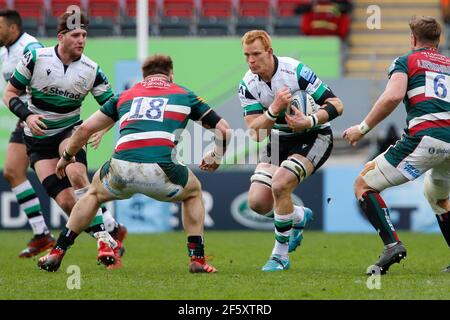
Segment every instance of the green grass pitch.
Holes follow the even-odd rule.
[[[272,232],[219,232],[207,231],[205,235],[207,255],[211,255],[210,262],[220,270],[217,274],[189,274],[187,268],[188,260],[184,232],[140,235],[130,234],[125,242],[127,251],[123,259],[123,268],[116,270],[107,270],[96,262],[96,248],[94,240],[83,234],[67,254],[60,269],[55,273],[48,273],[37,268],[37,259],[19,259],[17,255],[31,235],[30,232],[12,232],[0,231],[0,299],[148,299],[171,300],[247,299],[270,300],[333,299],[450,299],[450,274],[441,271],[450,261],[449,249],[440,234],[422,234],[401,232],[400,236],[408,250],[408,258],[401,263],[393,265],[388,275],[381,277],[381,289],[367,289],[367,278],[364,274],[366,267],[375,261],[382,249],[382,243],[375,234],[328,234],[320,232],[305,232],[305,238],[301,247],[291,255],[291,270],[274,273],[264,273],[259,270],[270,254],[274,239]],[[70,264],[80,267],[81,289],[67,289],[67,282],[72,273],[66,273]]]

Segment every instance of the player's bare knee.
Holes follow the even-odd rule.
[[[268,213],[272,210],[273,204],[264,202],[260,197],[256,196],[250,196],[250,194],[249,193],[248,202],[249,206],[251,209],[259,214],[264,215]]]
[[[367,186],[362,176],[360,175],[358,175],[354,182],[353,186],[354,192],[356,198],[359,199],[361,196],[366,190],[366,186]]]
[[[66,172],[66,174],[72,185],[75,189],[80,189],[88,185],[89,185],[89,181],[87,177],[86,170],[86,168],[82,165],[77,165],[73,164],[73,165],[67,167]]]
[[[443,180],[434,180],[430,174],[426,174],[424,181],[424,195],[430,205],[432,209],[435,214],[441,214],[450,211],[450,201],[448,200],[450,191],[450,182]]]
[[[437,205],[444,209],[447,213],[448,212],[450,211],[450,201],[447,197],[447,199],[441,199],[437,201]]]
[[[188,191],[189,197],[201,197],[202,193],[202,187],[201,183],[198,178],[194,175],[192,175],[194,174],[190,175],[189,180],[185,188],[186,191]]]
[[[70,214],[76,202],[76,200],[71,193],[67,192],[61,192],[56,198],[55,200],[57,203],[61,208],[67,215],[71,215]]]
[[[280,198],[290,194],[292,191],[290,185],[285,180],[281,179],[273,179],[272,184],[272,193],[275,199],[276,198]]]

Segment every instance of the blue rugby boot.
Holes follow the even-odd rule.
[[[296,250],[297,247],[301,244],[303,237],[303,231],[306,226],[309,222],[313,220],[313,214],[312,210],[306,207],[304,207],[304,216],[301,222],[298,223],[293,225],[290,237],[289,238],[289,247],[288,252],[292,252]]]
[[[276,254],[273,254],[262,268],[261,270],[266,272],[279,271],[288,270],[290,266],[290,262],[289,259],[282,259],[280,255]]]

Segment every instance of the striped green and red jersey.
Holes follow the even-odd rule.
[[[408,75],[407,93],[404,99],[407,115],[407,126],[406,133],[411,136],[431,136],[450,143],[450,59],[443,55],[433,48],[421,48],[410,52],[394,60],[389,70],[389,78],[396,72],[401,72]]]
[[[176,138],[181,130],[185,128],[189,120],[199,120],[210,108],[203,99],[190,90],[159,77],[150,77],[137,84],[132,88],[109,100],[100,110],[106,115],[119,122],[120,128],[120,136],[114,151],[113,158],[132,162],[145,163],[172,163],[172,152],[176,144]]]

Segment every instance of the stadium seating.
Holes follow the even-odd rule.
[[[58,16],[67,11],[70,5],[75,5],[82,9],[81,0],[50,0],[49,5],[49,10],[46,11],[45,17],[45,36],[50,37],[56,35],[57,21]]]
[[[300,24],[300,15],[296,14],[295,10],[299,5],[311,2],[313,0],[277,0],[276,5],[274,9],[274,33],[280,35],[297,35],[301,33]]]
[[[297,6],[311,3],[315,0],[148,0],[149,34],[153,36],[210,36],[233,35],[240,36],[247,31],[253,29],[263,29],[274,35],[297,35],[307,33],[302,31],[303,16],[295,13]],[[87,14],[90,23],[89,36],[136,36],[136,16],[137,0],[0,0],[0,8],[5,7],[9,4],[13,8],[18,9],[24,18],[24,24],[25,30],[36,36],[54,37],[56,28],[57,17],[71,5],[77,5]]]
[[[222,35],[228,35],[233,33],[233,6],[231,0],[202,0],[201,3],[199,12],[198,33],[200,35],[209,35],[213,36]]]
[[[22,23],[24,31],[36,36],[42,36],[44,32],[43,30],[44,14],[44,0],[15,0],[13,3],[13,8],[21,14],[23,22]]]
[[[136,0],[126,0],[125,5],[122,11],[121,18],[121,36],[136,36],[136,9],[137,7]],[[150,34],[154,35],[158,34],[158,10],[156,0],[148,0],[148,6],[149,28]]]
[[[195,4],[194,0],[164,0],[160,20],[160,34],[163,36],[178,36],[195,35],[196,32],[194,22],[195,24]]]
[[[118,27],[119,13],[119,9],[120,5],[119,0],[89,0],[87,5],[89,21],[89,34],[92,36],[112,36],[119,35],[120,31]]]
[[[236,34],[239,36],[252,29],[263,29],[271,33],[271,7],[270,0],[239,0],[237,17]]]

